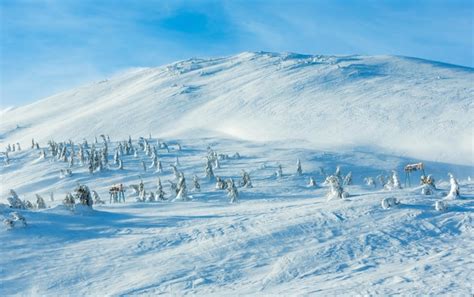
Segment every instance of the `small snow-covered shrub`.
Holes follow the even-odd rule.
[[[364,181],[367,186],[369,186],[376,187],[376,183],[374,178],[372,177],[367,177],[363,179],[365,180]]]
[[[3,220],[4,224],[8,230],[16,227],[26,227],[27,225],[26,218],[25,220],[24,216],[17,212],[12,212],[9,217]]]
[[[426,195],[432,195],[434,192],[434,188],[429,184],[424,184],[421,189],[421,194]]]
[[[385,198],[381,201],[381,205],[383,209],[388,209],[392,207],[393,206],[399,205],[400,203],[396,198],[392,197],[387,197],[389,198]]]
[[[435,204],[435,209],[438,211],[445,211],[447,208],[447,204],[445,202],[441,201],[436,201]]]

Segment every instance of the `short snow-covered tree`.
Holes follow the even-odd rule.
[[[460,197],[459,186],[458,182],[457,181],[454,176],[450,173],[448,173],[450,180],[450,190],[448,194],[445,198],[445,199],[452,200],[458,199]]]
[[[336,175],[331,175],[333,176],[329,176],[326,180],[329,185],[329,191],[326,196],[328,200],[337,199],[344,199],[348,197],[350,195],[346,192],[345,192],[342,186],[341,181]]]
[[[344,180],[343,185],[352,185],[352,172],[350,172],[345,176]]]
[[[200,186],[199,181],[197,175],[194,175],[193,178],[193,190],[196,192],[200,192]]]
[[[391,175],[390,175],[388,180],[384,187],[386,190],[390,190],[401,189],[400,181],[397,172],[394,170],[393,170]]]
[[[316,182],[314,178],[312,177],[309,178],[308,187],[316,187]]]
[[[215,188],[218,190],[223,190],[225,189],[227,184],[225,184],[227,183],[218,176],[216,176],[216,184]]]
[[[9,217],[3,220],[3,222],[7,229],[12,229],[16,227],[25,227],[27,226],[27,222],[24,216],[18,212],[12,212]]]
[[[46,204],[43,198],[38,194],[36,194],[37,201],[36,202],[37,209],[44,209],[46,208]]]
[[[166,200],[165,197],[165,193],[162,186],[161,180],[158,177],[158,181],[156,195],[157,199],[162,200]]]
[[[91,193],[89,189],[86,185],[79,185],[75,190],[75,198],[79,200],[80,204],[84,205],[85,206],[92,207],[93,203],[93,199],[91,195]]]
[[[278,170],[276,171],[276,175],[279,179],[280,178],[283,176],[282,166],[280,163],[278,166]]]
[[[239,194],[234,182],[232,178],[231,178],[227,180],[226,187],[228,192],[228,196],[230,200],[230,203],[233,203],[238,202],[239,196]]]
[[[241,186],[243,187],[252,188],[253,186],[250,177],[249,173],[248,173],[244,170],[242,170],[242,179]]]
[[[367,186],[377,187],[376,186],[376,182],[374,178],[372,177],[367,177],[363,179],[365,180],[364,181]]]
[[[8,202],[10,206],[10,208],[19,209],[25,209],[27,208],[25,204],[18,196],[16,192],[12,189],[10,189],[10,195],[7,199]]]
[[[209,180],[213,180],[215,177],[213,171],[211,162],[208,159],[206,165],[205,170],[206,178]]]
[[[299,158],[297,160],[297,167],[296,174],[298,175],[302,175],[303,171],[302,172],[301,162]]]

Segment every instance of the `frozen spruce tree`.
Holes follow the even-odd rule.
[[[283,176],[282,166],[280,163],[278,166],[278,170],[276,171],[276,175],[279,179],[280,178]]]
[[[36,194],[37,201],[36,202],[37,209],[44,209],[46,208],[46,204],[43,198],[38,194]]]
[[[318,186],[316,184],[316,182],[313,177],[310,177],[308,185],[308,187],[314,187]]]
[[[303,171],[302,172],[301,162],[299,158],[297,160],[297,167],[296,174],[298,175],[302,175]]]
[[[117,150],[115,150],[114,156],[113,161],[114,159],[114,165],[117,165],[119,160],[119,151]]]
[[[8,202],[10,206],[10,208],[19,209],[25,209],[27,208],[23,201],[19,198],[16,192],[12,189],[10,189],[10,195],[7,199]]]
[[[348,197],[349,195],[348,193],[344,191],[343,187],[342,187],[340,179],[335,175],[334,175],[327,177],[327,181],[330,187],[329,191],[327,194],[327,198],[328,200],[337,199],[344,199]]]
[[[248,173],[244,170],[242,170],[242,180],[241,185],[242,187],[251,188],[253,187],[250,177],[249,173]]]
[[[349,172],[344,179],[343,185],[352,185],[352,172]]]
[[[234,203],[238,202],[239,194],[234,182],[232,178],[231,178],[227,180],[227,186],[228,196],[230,200],[230,203]]]
[[[209,180],[213,180],[215,177],[213,171],[212,165],[210,161],[211,160],[207,160],[207,161],[205,169],[206,178]]]
[[[225,180],[223,180],[218,176],[216,176],[216,184],[215,188],[218,190],[224,190],[226,187],[226,182],[223,181]]]
[[[454,176],[450,173],[448,173],[450,180],[450,190],[448,194],[445,198],[445,199],[452,200],[458,199],[460,197],[459,186],[458,182],[457,181]]]
[[[75,190],[75,198],[79,200],[80,204],[85,206],[92,207],[93,203],[93,199],[91,193],[89,189],[86,185],[79,185]]]
[[[200,192],[200,186],[199,181],[197,175],[194,175],[193,178],[193,190],[196,192]]]
[[[156,154],[153,154],[152,157],[152,163],[149,168],[151,169],[155,169],[155,171],[158,171],[158,159]]]
[[[398,175],[396,171],[394,170],[393,170],[391,175],[390,175],[388,180],[384,187],[386,190],[390,190],[401,189],[401,187]]]
[[[170,167],[172,167],[172,170],[176,180],[179,180],[180,176],[180,174],[178,170],[177,169],[176,165],[170,164]]]
[[[75,200],[74,196],[70,193],[67,193],[67,194],[64,200],[63,201],[63,205],[67,207],[68,209],[73,210],[73,209],[75,205]]]
[[[180,201],[188,201],[189,199],[189,197],[187,195],[186,183],[185,178],[183,173],[181,172],[179,175],[179,179],[177,185],[178,194],[177,195],[175,199],[175,200]]]
[[[162,186],[161,180],[158,177],[158,181],[156,195],[157,199],[162,200],[166,200],[165,197],[165,193]]]

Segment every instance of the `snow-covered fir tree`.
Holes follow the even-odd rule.
[[[11,208],[18,209],[25,209],[27,208],[25,204],[18,196],[16,192],[12,189],[10,189],[9,194],[10,194],[7,200]]]
[[[253,186],[251,181],[250,176],[245,170],[242,170],[242,180],[241,184],[243,187],[252,188]]]
[[[213,180],[215,178],[212,166],[210,161],[208,159],[206,165],[205,170],[206,178],[209,180]]]
[[[36,199],[37,197],[36,204],[37,209],[44,209],[46,208],[46,204],[43,198],[38,194],[36,194]]]
[[[188,201],[189,199],[188,194],[187,196],[187,191],[185,178],[183,173],[181,172],[178,180],[177,187],[178,193],[175,199],[176,200],[184,201]]]
[[[349,172],[344,179],[343,185],[352,185],[352,172]]]
[[[309,178],[308,187],[316,187],[316,182],[313,177],[311,177]]]
[[[459,186],[459,185],[453,174],[449,173],[448,174],[450,181],[450,190],[448,194],[445,198],[445,199],[452,200],[458,199],[460,197]]]
[[[158,181],[156,195],[157,199],[162,200],[166,200],[165,197],[165,192],[164,192],[160,178],[158,178]]]
[[[327,178],[327,182],[329,183],[330,188],[328,193],[327,194],[327,198],[328,200],[337,199],[344,199],[348,197],[350,195],[346,192],[345,192],[342,186],[340,179],[336,175],[332,175]]]
[[[386,190],[390,190],[401,189],[400,181],[397,172],[394,170],[392,170],[392,174],[390,175],[388,180],[384,187]]]
[[[200,192],[200,186],[199,181],[197,175],[194,175],[193,178],[193,191],[198,192]]]
[[[223,181],[225,180],[223,180],[218,176],[216,176],[216,184],[215,188],[218,190],[222,190],[226,188],[226,182]]]
[[[303,171],[302,172],[301,162],[299,158],[297,160],[297,167],[296,174],[298,175],[302,175]]]
[[[84,205],[85,206],[92,207],[93,203],[93,199],[90,192],[89,188],[85,185],[79,185],[75,190],[75,199],[78,199],[80,204]]]
[[[226,187],[228,192],[228,196],[230,200],[230,203],[234,203],[238,202],[239,196],[239,194],[234,182],[232,178],[231,178],[227,180]]]
[[[278,170],[276,171],[276,175],[279,179],[280,178],[283,176],[282,166],[280,163],[278,166]]]

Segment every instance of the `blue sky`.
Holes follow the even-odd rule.
[[[323,0],[303,1],[146,1],[84,0],[38,1],[0,0],[0,57],[1,107],[26,104],[35,100],[84,83],[109,76],[116,72],[130,67],[143,66],[155,66],[192,57],[205,57],[229,55],[244,51],[285,51],[314,54],[391,54],[411,56],[473,67],[474,11],[474,1],[435,1],[379,1]]]

